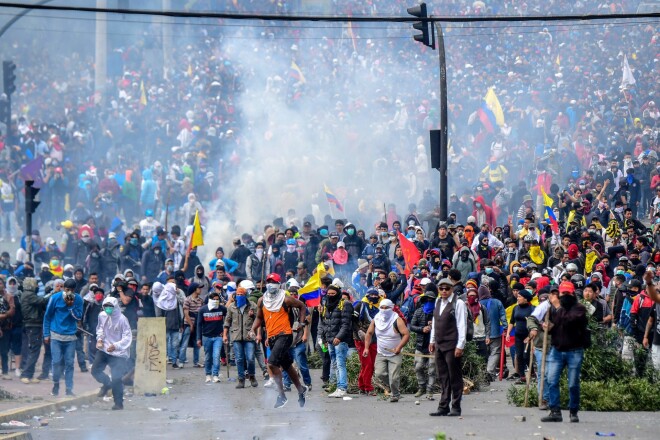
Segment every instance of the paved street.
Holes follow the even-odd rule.
[[[350,401],[327,398],[320,388],[314,388],[303,411],[298,407],[294,393],[290,393],[290,401],[284,409],[274,410],[275,392],[262,388],[236,390],[233,383],[223,379],[222,384],[204,384],[201,369],[186,368],[180,371],[168,371],[168,378],[174,378],[170,395],[154,397],[131,397],[125,403],[125,410],[121,412],[110,411],[111,402],[98,402],[71,412],[58,413],[50,417],[49,426],[32,430],[34,439],[53,440],[85,439],[114,440],[123,435],[142,440],[154,438],[193,439],[324,439],[336,438],[428,439],[438,432],[445,432],[449,438],[501,439],[514,438],[593,439],[596,431],[615,432],[618,439],[657,439],[657,415],[652,413],[581,413],[581,423],[539,424],[539,418],[543,413],[535,409],[520,409],[509,406],[505,401],[509,382],[494,383],[489,391],[472,394],[464,398],[462,418],[432,418],[427,415],[438,403],[422,400],[418,407],[414,397],[407,395],[396,405],[373,397],[352,396]],[[527,422],[514,421],[515,415],[526,415]],[[317,386],[320,372],[315,370],[312,375]]]

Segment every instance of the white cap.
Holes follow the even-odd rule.
[[[345,248],[345,243],[343,241],[339,241],[337,244],[338,249],[340,247]]]
[[[431,283],[431,280],[427,277],[421,279],[420,284],[421,286],[425,286],[430,283]]]
[[[300,287],[299,283],[294,279],[296,278],[292,278],[288,280],[286,284],[287,284],[288,288],[295,287]]]
[[[332,282],[332,285],[334,285],[342,289],[344,288],[344,283],[338,278],[334,278]]]

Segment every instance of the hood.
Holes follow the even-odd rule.
[[[112,304],[114,308],[111,316],[114,318],[119,316],[120,314],[121,316],[121,310],[117,299],[111,296],[108,296],[103,300],[102,305],[104,305],[108,303]]]
[[[479,196],[475,198],[473,202],[473,207],[476,211],[476,203],[480,203],[484,208],[486,205],[486,203],[483,197],[484,196]]]
[[[38,287],[38,283],[36,279],[37,278],[28,277],[23,280],[23,295],[34,293],[37,291]]]
[[[195,266],[194,276],[197,277],[197,272],[200,268],[201,269],[203,273],[202,277],[203,276],[205,275],[204,266],[200,264],[200,265]]]
[[[344,231],[346,231],[348,229],[352,229],[357,232],[356,226],[349,222],[344,226]]]

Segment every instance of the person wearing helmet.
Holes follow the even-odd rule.
[[[306,318],[306,324],[303,330],[296,332],[291,348],[289,349],[290,355],[294,360],[299,369],[304,384],[308,387],[308,391],[312,391],[311,377],[308,365],[307,354],[307,342],[310,337],[311,315],[308,310]],[[287,293],[298,300],[298,292],[300,285],[295,279],[291,278],[286,282]],[[292,382],[287,372],[283,372],[283,381],[285,391],[290,391]],[[298,309],[292,309],[294,322],[299,320]]]
[[[152,209],[146,209],[145,212],[145,218],[139,222],[140,231],[140,235],[145,238],[147,243],[151,243],[152,237],[156,235],[156,229],[161,225],[154,217],[154,213]]]
[[[62,373],[62,365],[64,365],[64,376],[67,396],[73,396],[73,381],[74,359],[76,348],[77,321],[81,320],[83,315],[83,299],[74,291],[76,283],[72,278],[64,282],[64,290],[53,295],[48,304],[44,317],[43,330],[44,342],[51,345],[53,380],[52,395],[56,397],[59,393],[59,383]]]
[[[266,335],[271,352],[269,358],[268,368],[270,376],[275,382],[278,392],[275,408],[282,408],[288,400],[285,394],[282,376],[282,371],[286,370],[297,389],[299,406],[304,407],[308,388],[302,384],[296,370],[293,366],[293,360],[288,352],[293,340],[293,332],[305,331],[307,310],[303,302],[285,294],[280,288],[280,278],[278,274],[272,273],[266,279],[266,292],[257,305],[258,310],[256,318],[251,328],[250,337],[260,344],[262,339],[261,326],[265,321]],[[293,308],[297,308],[299,312],[298,319],[292,326],[289,320],[289,311]]]

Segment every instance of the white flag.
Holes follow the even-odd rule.
[[[626,88],[627,86],[634,85],[636,82],[628,62],[627,58],[628,57],[624,55],[623,70],[623,74],[621,86],[622,89]]]

